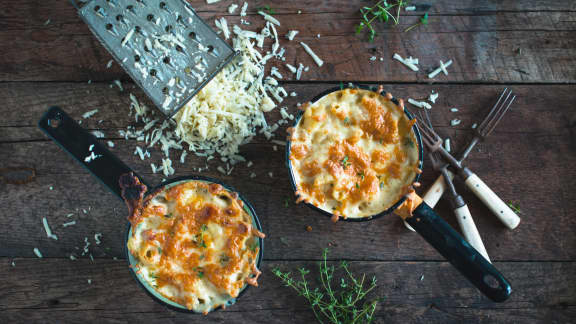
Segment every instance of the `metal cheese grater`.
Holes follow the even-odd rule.
[[[198,16],[186,0],[92,0],[78,2],[70,0],[77,9],[80,16],[98,39],[137,84],[141,87],[154,103],[166,116],[171,117],[203,87],[229,62],[238,54],[223,39]]]

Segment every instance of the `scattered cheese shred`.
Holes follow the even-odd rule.
[[[247,9],[248,7],[248,3],[246,2],[245,1],[241,9],[240,16],[246,16]]]
[[[419,69],[416,65],[418,64],[418,59],[414,59],[411,57],[410,57],[407,59],[402,58],[399,54],[396,53],[393,55],[393,59],[395,59],[411,69],[412,70],[416,72],[417,71],[419,71]]]
[[[290,41],[292,41],[299,32],[298,30],[291,30],[286,34],[286,38]]]
[[[408,101],[411,104],[417,107],[422,108],[431,109],[432,107],[429,103],[422,101],[417,101],[413,99],[409,98]]]
[[[450,123],[451,125],[452,126],[456,126],[460,124],[461,122],[461,120],[457,119],[453,119],[453,121],[452,119]]]
[[[312,57],[318,66],[320,67],[322,66],[324,62],[319,58],[307,44],[303,42],[300,42],[300,43],[308,54]]]
[[[259,11],[258,14],[262,15],[266,21],[267,21],[278,26],[280,26],[281,25],[279,21],[275,18],[270,15],[265,13],[261,11]]]
[[[69,222],[62,224],[63,227],[66,227],[71,226],[76,224],[76,221],[73,221]]]
[[[451,152],[450,138],[449,140],[449,138],[445,138],[444,145],[444,147],[447,152]]]
[[[95,110],[91,110],[83,114],[82,117],[85,119],[89,118],[96,114],[99,110],[100,109],[93,109]]]
[[[432,92],[429,96],[428,100],[433,103],[436,103],[437,97],[438,99],[439,94],[437,93]]]
[[[43,256],[39,249],[35,247],[33,250],[34,254],[39,258],[43,258]]]
[[[446,68],[450,66],[453,62],[454,61],[450,60],[449,61],[445,63],[441,61],[440,62],[440,67],[439,67],[428,75],[428,78],[432,79],[437,76],[440,72],[442,72],[446,75],[448,75]]]
[[[48,237],[55,240],[58,240],[58,237],[52,233],[51,229],[46,218],[44,216],[42,220],[45,231]]]
[[[238,5],[233,3],[234,4],[231,4],[228,8],[228,12],[231,14],[233,14],[236,10],[238,7]]]

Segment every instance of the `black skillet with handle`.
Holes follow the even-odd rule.
[[[150,186],[142,177],[138,175],[111,152],[93,135],[84,129],[59,107],[50,107],[44,114],[37,125],[55,142],[66,151],[119,198],[125,201],[130,209],[135,199],[141,199],[144,194],[148,195],[159,191],[166,187],[188,181],[199,181],[218,184],[231,192],[236,193],[243,203],[246,211],[251,217],[255,227],[262,233],[261,224],[251,204],[232,188],[216,179],[198,175],[194,175],[169,179],[156,186]],[[126,253],[126,257],[130,265],[130,272],[146,293],[159,303],[172,309],[183,312],[194,312],[174,302],[164,297],[160,294],[139,275],[135,273],[134,269],[137,262],[128,250],[127,243],[131,233],[131,225],[128,221],[125,236],[124,249]],[[258,237],[259,253],[257,257],[256,265],[259,269],[263,254],[263,239]],[[238,298],[230,300],[229,304],[233,304]],[[96,158],[86,159],[93,153]],[[136,179],[140,181],[130,183],[130,179]],[[246,291],[246,285],[238,297]]]
[[[412,226],[417,232],[487,297],[496,302],[502,302],[508,299],[512,291],[509,281],[500,273],[496,267],[487,260],[429,206],[419,198],[416,198],[417,204],[411,212],[410,216],[405,218],[406,222]],[[373,220],[380,217],[400,210],[407,197],[403,197],[396,203],[381,213],[360,219],[348,218],[344,221],[362,221]],[[293,166],[290,158],[291,142],[288,140],[286,152],[287,165],[290,173],[292,187],[296,192],[298,189]],[[419,151],[419,165],[421,170],[423,157],[422,143],[417,125],[415,123],[413,130],[417,140]],[[326,90],[311,100],[311,105],[330,93],[343,89],[339,87]],[[310,207],[332,218],[332,213],[319,208],[311,203],[305,203]],[[301,110],[293,123],[297,128],[304,114]],[[374,91],[371,87],[359,86],[357,88]],[[393,97],[392,102],[399,106],[399,101]],[[405,109],[406,116],[411,119],[411,114]],[[420,178],[416,175],[415,182]],[[380,95],[386,95],[383,91]]]

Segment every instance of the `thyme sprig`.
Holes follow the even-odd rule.
[[[356,27],[356,34],[361,34],[365,29],[368,33],[369,42],[373,42],[377,34],[377,33],[372,23],[379,22],[385,23],[391,20],[395,26],[399,24],[400,11],[407,5],[407,1],[403,0],[398,0],[390,4],[385,0],[379,0],[374,6],[361,8],[360,11],[362,18],[361,22]]]
[[[324,249],[323,254],[323,260],[319,264],[320,280],[321,287],[312,289],[307,279],[307,275],[311,272],[305,268],[299,268],[300,279],[293,278],[291,272],[283,272],[277,268],[272,270],[275,275],[281,279],[285,286],[293,288],[301,296],[307,299],[313,312],[320,323],[327,321],[331,323],[345,324],[366,323],[372,322],[377,305],[383,298],[376,298],[370,301],[365,300],[367,295],[376,287],[376,278],[372,277],[368,286],[364,287],[366,280],[365,273],[359,279],[352,274],[346,261],[342,261],[339,265],[339,269],[344,270],[344,276],[338,281],[335,277],[336,266],[329,265],[327,261],[328,249]]]

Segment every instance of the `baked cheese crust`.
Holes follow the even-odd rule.
[[[257,285],[257,278],[260,273],[256,267],[259,250],[259,237],[265,236],[253,226],[251,217],[244,208],[243,203],[236,194],[228,191],[220,185],[201,181],[185,181],[166,186],[163,190],[147,198],[140,213],[136,219],[132,219],[132,233],[128,242],[128,249],[138,263],[136,273],[160,294],[170,300],[191,310],[206,313],[220,306],[224,306],[239,294],[246,284]]]
[[[396,105],[391,101],[392,95],[386,97],[371,91],[359,89],[344,89],[329,94],[304,108],[303,116],[294,129],[290,129],[290,158],[299,198],[335,215],[347,218],[361,218],[373,216],[387,210],[402,198],[409,190],[419,170],[419,149],[412,127],[416,121],[408,118],[404,111],[403,103]]]

